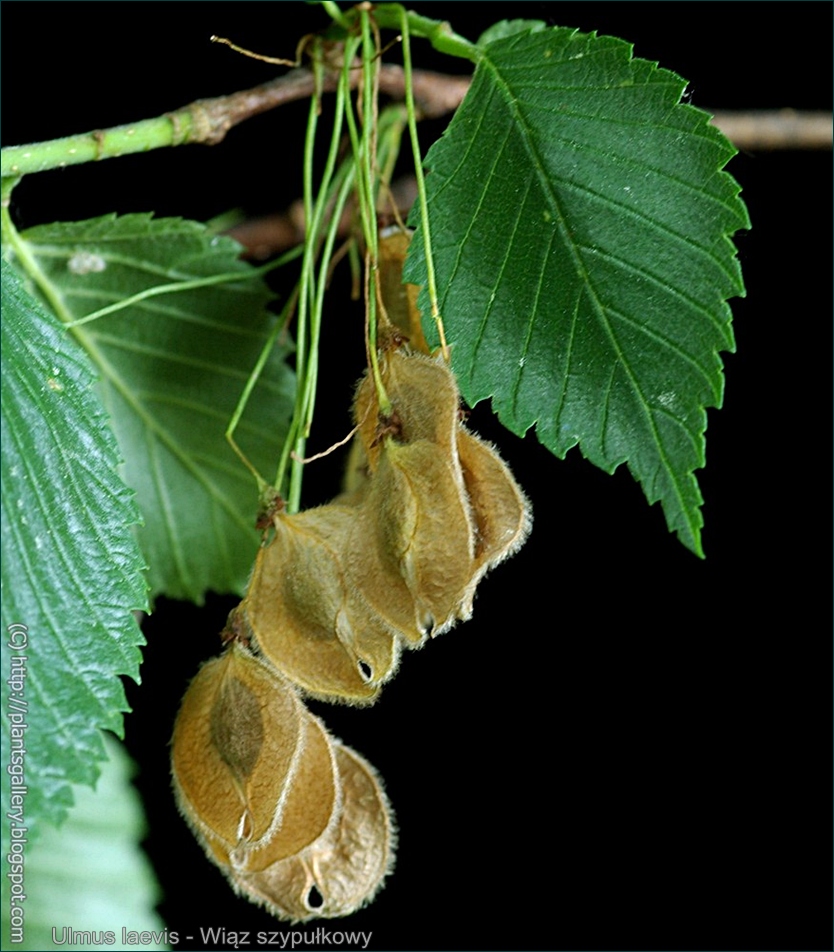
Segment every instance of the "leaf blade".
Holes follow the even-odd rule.
[[[175,219],[153,219],[147,215],[128,215],[32,228],[23,235],[69,321],[154,287],[219,274],[241,274],[239,281],[151,297],[73,330],[101,373],[100,389],[125,460],[124,479],[135,491],[146,524],[139,536],[147,562],[152,593],[201,601],[206,590],[242,592],[258,545],[254,522],[258,500],[255,483],[225,441],[225,429],[252,368],[277,318],[264,309],[272,294],[239,256],[238,244],[212,235],[199,223]],[[295,379],[284,361],[288,347],[276,346],[255,389],[237,435],[238,442],[261,473],[275,466],[291,412]]]
[[[85,357],[54,319],[28,293],[13,268],[2,261],[3,320],[2,325],[2,524],[3,626],[25,625],[27,644],[16,650],[4,642],[6,671],[16,658],[20,684],[3,684],[3,718],[7,738],[13,722],[25,722],[27,822],[34,829],[41,818],[60,823],[72,801],[69,783],[95,783],[99,762],[105,759],[99,727],[121,734],[123,713],[128,709],[119,674],[139,679],[140,646],[145,642],[130,611],[147,607],[143,562],[130,530],[139,518],[133,495],[117,477],[118,452],[102,408],[91,389],[95,377]],[[4,796],[10,795],[10,774],[3,770]]]
[[[704,465],[705,407],[720,406],[724,382],[718,350],[734,348],[727,297],[744,293],[740,270],[729,235],[749,223],[734,180],[721,170],[734,151],[700,111],[679,103],[685,81],[649,62],[631,59],[631,49],[624,41],[555,28],[513,33],[486,45],[469,93],[444,136],[427,154],[429,201],[441,309],[464,396],[471,404],[490,397],[501,422],[520,435],[535,424],[539,440],[560,458],[577,443],[586,458],[610,473],[625,461],[651,502],[661,499],[669,528],[700,555],[701,499],[693,472]],[[405,279],[425,285],[422,237],[418,230],[406,266]],[[429,340],[437,339],[427,321]]]

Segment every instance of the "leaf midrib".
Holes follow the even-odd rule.
[[[520,140],[530,160],[543,192],[557,218],[564,244],[573,260],[578,275],[582,275],[598,321],[605,332],[620,364],[639,403],[645,423],[652,437],[657,454],[673,487],[679,510],[687,524],[697,555],[703,555],[699,535],[699,527],[694,518],[690,517],[683,490],[662,443],[648,403],[606,317],[597,293],[578,254],[576,246],[570,238],[563,211],[546,175],[543,163],[534,145],[531,132],[517,105],[517,101],[496,65],[485,52],[478,66],[489,70],[518,131]],[[606,418],[611,397],[606,393]],[[600,440],[600,446],[604,448],[604,441]]]

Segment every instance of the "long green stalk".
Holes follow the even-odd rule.
[[[311,328],[308,342],[308,315],[314,310],[317,296],[314,266],[317,253],[322,241],[321,232],[323,220],[331,194],[331,186],[339,151],[343,115],[345,111],[345,96],[341,82],[338,87],[333,127],[328,154],[316,199],[313,199],[312,171],[313,167],[313,148],[318,115],[318,101],[312,99],[305,145],[304,176],[304,202],[306,222],[305,248],[299,294],[299,305],[297,333],[297,357],[298,391],[290,433],[283,449],[275,480],[276,487],[283,489],[288,467],[290,468],[290,480],[286,495],[288,512],[296,512],[300,506],[304,456],[315,397],[314,388],[318,373],[318,341],[315,328]],[[360,41],[351,37],[345,44],[345,60],[351,62]],[[329,262],[329,256],[325,263],[325,275]]]
[[[408,122],[414,161],[415,175],[417,182],[427,275],[428,288],[432,317],[437,328],[442,352],[445,360],[449,363],[449,353],[442,319],[439,308],[436,277],[432,251],[430,223],[420,147],[418,137],[413,93],[411,52],[410,43],[410,24],[405,9],[401,8],[401,24],[405,75],[406,105],[408,116]]]

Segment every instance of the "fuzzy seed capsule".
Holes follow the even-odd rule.
[[[359,384],[354,402],[354,418],[359,428],[357,436],[364,449],[370,474],[376,471],[385,435],[389,435],[401,443],[424,441],[433,443],[446,453],[456,479],[462,480],[457,462],[456,441],[460,398],[453,374],[442,360],[397,350],[384,353],[379,361],[382,381],[392,408],[390,418],[382,418],[373,378],[369,373]]]
[[[353,557],[347,567],[347,577],[378,614],[412,643],[419,643],[426,634],[438,633],[454,621],[462,594],[470,581],[473,556],[473,537],[468,508],[458,486],[447,455],[438,445],[422,440],[407,445],[387,440],[354,525],[350,547]]]
[[[231,878],[235,888],[279,917],[295,921],[346,916],[372,900],[392,866],[395,843],[393,815],[374,769],[354,751],[334,741],[342,795],[342,808],[336,820],[320,838],[298,854],[256,873],[235,872]]]
[[[346,582],[343,561],[355,512],[347,507],[325,506],[291,516],[280,514],[274,519],[275,538],[259,551],[247,593],[239,612],[263,656],[287,677],[314,696],[365,704],[374,700],[383,682],[395,671],[400,652],[391,631],[363,608]]]
[[[215,857],[222,859],[239,847],[254,848],[269,842],[280,825],[286,792],[299,765],[304,743],[303,710],[294,689],[263,663],[236,643],[220,657],[205,664],[189,686],[175,724],[172,742],[172,770],[174,787],[180,809],[196,833],[204,839]]]
[[[531,530],[532,520],[530,505],[507,466],[494,448],[461,426],[458,431],[458,449],[474,530],[474,555],[471,577],[459,609],[459,618],[470,618],[476,586],[487,571],[516,552],[523,544]]]

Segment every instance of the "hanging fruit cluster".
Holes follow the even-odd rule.
[[[529,505],[498,452],[463,426],[456,380],[444,360],[416,350],[424,347],[412,304],[400,321],[417,347],[403,343],[403,334],[391,329],[379,361],[379,377],[370,373],[359,383],[354,404],[356,431],[345,492],[328,505],[293,514],[280,510],[271,517],[271,538],[260,548],[244,599],[229,618],[227,651],[201,669],[184,698],[173,735],[172,768],[178,805],[210,857],[225,872],[235,889],[280,917],[296,920],[347,915],[372,898],[391,866],[394,844],[393,817],[375,772],[360,756],[334,739],[302,703],[300,695],[359,704],[372,703],[397,667],[402,647],[415,647],[471,615],[476,587],[486,572],[521,546],[530,528]]]
[[[172,754],[174,788],[180,808],[209,856],[226,873],[235,889],[279,916],[293,921],[347,915],[372,897],[392,863],[394,833],[389,805],[373,770],[363,758],[331,737],[321,722],[307,711],[294,687],[256,656],[235,641],[222,656],[205,664],[188,689],[175,725]]]

